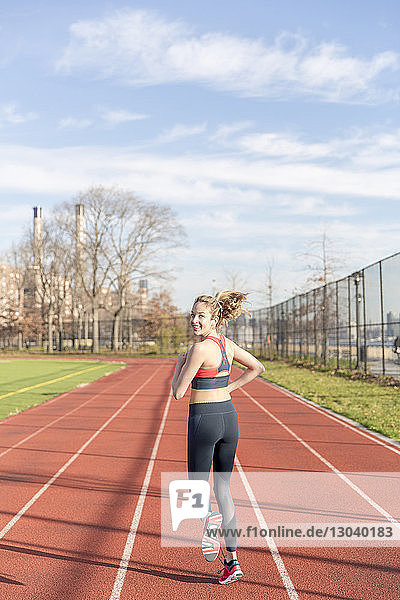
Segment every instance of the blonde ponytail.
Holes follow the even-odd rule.
[[[194,304],[198,302],[202,302],[207,304],[211,313],[211,318],[218,319],[217,328],[219,328],[224,324],[226,325],[229,320],[235,319],[245,312],[249,317],[251,314],[247,309],[242,306],[242,302],[249,302],[247,299],[248,294],[229,290],[224,290],[218,292],[214,297],[206,295],[201,295],[196,298]]]

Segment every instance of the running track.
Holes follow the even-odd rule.
[[[189,389],[184,399],[176,401],[169,392],[175,362],[171,359],[131,359],[125,369],[0,422],[0,600],[109,600],[186,598],[190,599],[229,598],[251,599],[394,600],[400,596],[400,562],[398,548],[283,547],[276,550],[268,547],[238,548],[244,576],[240,582],[224,586],[218,584],[216,574],[221,565],[218,560],[210,564],[203,559],[199,548],[160,547],[160,475],[162,471],[181,471],[186,476],[186,435]],[[234,471],[337,471],[339,494],[342,488],[350,489],[340,477],[339,472],[400,471],[400,450],[336,419],[257,378],[231,395],[239,415],[240,437]],[[387,499],[373,497],[380,508],[398,519]],[[257,499],[253,497],[253,505],[260,516]],[[369,505],[369,514],[380,515]],[[234,366],[233,378],[241,372]],[[360,502],[367,502],[351,490]]]

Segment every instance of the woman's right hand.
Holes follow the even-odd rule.
[[[183,365],[186,361],[186,357],[187,353],[186,352],[184,353],[179,353],[178,356],[177,361],[178,363]]]

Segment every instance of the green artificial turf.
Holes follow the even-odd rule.
[[[279,360],[270,361],[261,360],[265,367],[262,377],[336,412],[354,420],[368,428],[381,433],[395,440],[400,440],[400,392],[398,387],[386,387],[374,382],[351,380],[337,375],[333,372],[320,372],[316,370],[291,365]]]
[[[124,363],[114,363],[102,361],[86,360],[39,360],[0,359],[0,419],[22,411],[30,407],[41,403],[55,396],[73,389],[83,384],[91,382],[122,367]],[[24,389],[36,386],[31,389]]]

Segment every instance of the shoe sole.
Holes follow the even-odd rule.
[[[209,562],[213,562],[217,557],[219,553],[220,548],[220,544],[214,540],[210,538],[204,537],[202,541],[202,552],[205,559]]]
[[[220,528],[223,519],[221,514],[219,513],[214,513],[207,518],[204,524],[203,532],[203,536],[206,535],[206,531],[209,530],[214,530]]]
[[[221,513],[215,513],[215,514],[208,517],[207,518],[204,524],[203,531],[203,536],[209,537],[206,532],[211,530],[214,531],[215,529],[219,529],[221,526],[222,521],[222,517]],[[213,537],[213,539],[217,540],[217,537]]]
[[[207,518],[203,528],[202,545],[202,552],[205,559],[209,562],[213,562],[217,557],[219,553],[220,547],[220,543],[216,537],[211,537],[206,535],[206,531],[215,530],[219,528],[222,522],[222,516],[219,512],[211,515]]]

